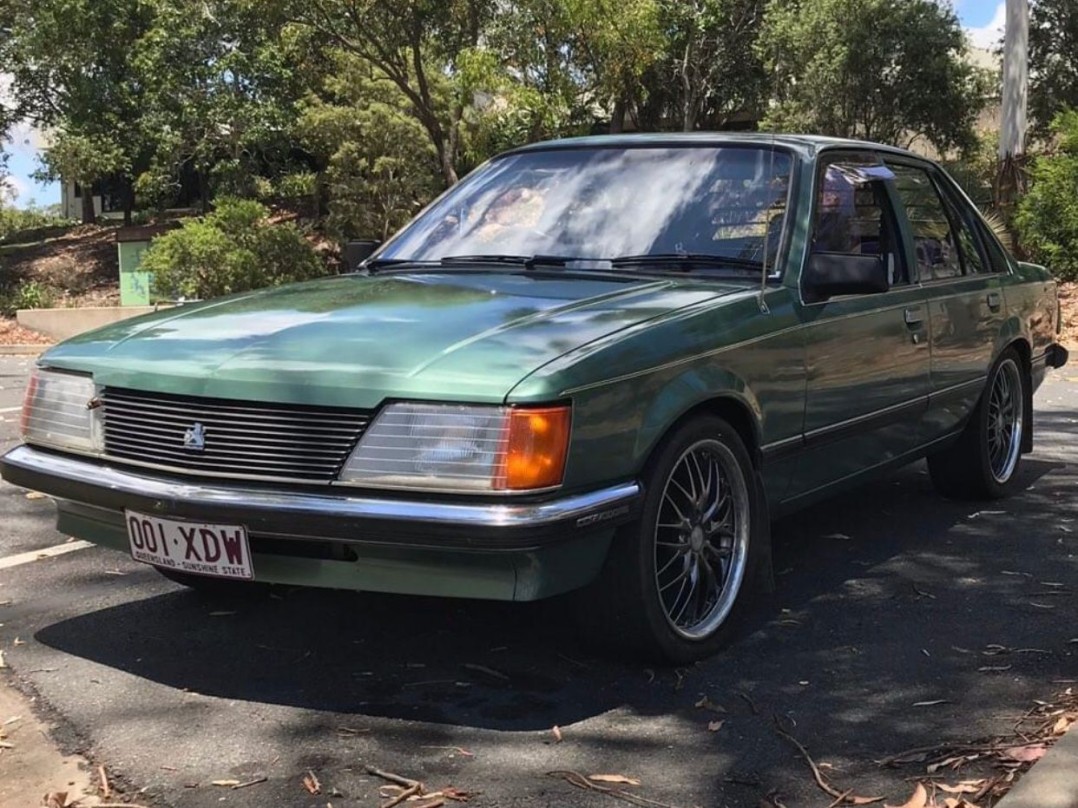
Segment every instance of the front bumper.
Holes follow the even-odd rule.
[[[47,494],[57,500],[62,531],[119,549],[127,548],[123,514],[125,509],[175,518],[246,526],[251,539],[257,579],[283,583],[506,599],[534,599],[585,584],[598,571],[614,528],[634,518],[642,500],[639,484],[631,481],[594,491],[522,501],[474,501],[377,497],[334,489],[268,487],[242,483],[195,481],[22,445],[0,458],[0,475],[10,483]],[[325,558],[311,557],[314,544],[332,548]],[[432,588],[429,578],[440,570],[448,577]],[[476,570],[485,584],[477,588],[467,571]],[[429,570],[418,582],[409,583],[410,573]],[[403,577],[384,572],[389,567],[400,570]],[[332,565],[348,564],[356,575]],[[459,587],[451,583],[456,570]],[[267,549],[261,562],[259,548]]]

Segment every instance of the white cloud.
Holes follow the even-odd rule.
[[[983,26],[966,28],[966,32],[973,46],[986,49],[994,49],[998,46],[1003,35],[1006,18],[1006,2],[999,2],[991,20]]]

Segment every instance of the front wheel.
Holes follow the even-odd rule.
[[[599,641],[616,644],[646,657],[681,664],[708,657],[721,648],[726,631],[746,595],[766,531],[760,530],[767,520],[751,461],[740,435],[722,419],[703,415],[685,423],[666,439],[645,472],[646,495],[641,520],[618,531],[599,578],[584,592],[583,621]]]
[[[957,499],[995,499],[1005,496],[1015,487],[1018,468],[1020,463],[1027,397],[1026,387],[1027,381],[1020,358],[1012,348],[1002,354],[990,373],[982,396],[957,442],[928,458],[929,471],[935,488],[945,496]]]

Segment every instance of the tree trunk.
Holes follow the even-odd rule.
[[[999,172],[995,186],[995,204],[1002,213],[1009,228],[1020,191],[1027,121],[1028,77],[1028,45],[1029,7],[1028,0],[1007,0],[1003,61],[1003,90],[999,156],[1000,160]]]
[[[82,197],[82,224],[92,224],[96,223],[96,213],[94,205],[93,196],[92,183],[81,183]]]
[[[122,182],[123,184],[123,225],[128,226],[132,225],[134,203],[135,199],[133,184],[130,178],[125,177]]]
[[[622,132],[624,128],[624,120],[626,113],[627,105],[624,95],[619,95],[615,100],[610,126],[609,130],[610,134],[618,134]]]

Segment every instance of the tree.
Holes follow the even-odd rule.
[[[420,123],[409,113],[407,97],[373,65],[351,54],[338,52],[318,97],[313,95],[306,103],[296,128],[301,142],[323,166],[322,179],[329,196],[326,230],[343,241],[352,238],[385,238],[411,218],[437,191],[441,174],[435,151]]]
[[[1030,114],[1036,134],[1045,135],[1057,114],[1067,108],[1078,108],[1078,4],[1071,0],[1032,0],[1029,39],[1030,80],[1029,99]]]
[[[337,48],[365,59],[385,75],[408,98],[413,114],[425,130],[436,152],[445,184],[450,185],[457,181],[462,122],[466,108],[471,101],[459,83],[462,64],[479,46],[484,29],[494,9],[494,0],[296,0],[290,11],[293,19],[311,27]]]
[[[63,178],[78,183],[82,188],[82,223],[93,223],[96,219],[92,187],[94,183],[112,174],[123,173],[129,168],[126,155],[112,138],[70,130],[63,130],[55,135],[42,157],[43,169],[37,173],[40,179],[47,181]]]
[[[964,33],[952,9],[933,0],[770,0],[757,49],[773,82],[773,102],[763,125],[780,130],[800,130],[907,145],[922,136],[941,150],[970,148],[975,144],[974,122],[987,97],[984,75],[964,60],[966,48]]]
[[[318,68],[311,68],[312,44],[304,34],[273,13],[273,6],[253,0],[160,0],[153,25],[133,48],[132,65],[143,81],[145,101],[142,117],[145,134],[152,144],[151,159],[139,186],[160,189],[176,182],[185,168],[193,168],[199,183],[199,194],[205,208],[215,193],[252,196],[258,176],[284,170],[288,164],[298,106]]]
[[[735,113],[745,110],[753,111],[759,107],[766,83],[762,65],[754,47],[763,19],[766,0],[664,0],[662,5],[664,30],[668,32],[668,55],[662,66],[665,75],[673,79],[665,95],[672,102],[669,112],[675,113],[682,131],[692,131],[701,125],[708,129],[722,129]]]
[[[1050,267],[1057,276],[1065,280],[1078,280],[1078,200],[1074,191],[1078,186],[1078,111],[1071,110],[1057,116],[1049,131],[1059,140],[1057,152],[1040,155],[1034,160],[1030,172],[1031,187],[1028,194],[1020,201],[1015,223],[1024,247],[1033,259]]]
[[[142,84],[131,69],[129,53],[153,22],[153,6],[146,0],[7,0],[0,22],[5,35],[0,41],[0,70],[11,74],[11,89],[16,100],[13,116],[50,128],[64,130],[58,145],[65,152],[45,167],[47,174],[59,165],[101,166],[101,157],[107,155],[112,163],[135,166],[144,153],[139,124],[142,106]],[[130,180],[127,176],[124,206],[128,219],[133,205]],[[84,213],[92,214],[92,207],[86,206],[84,193]]]

